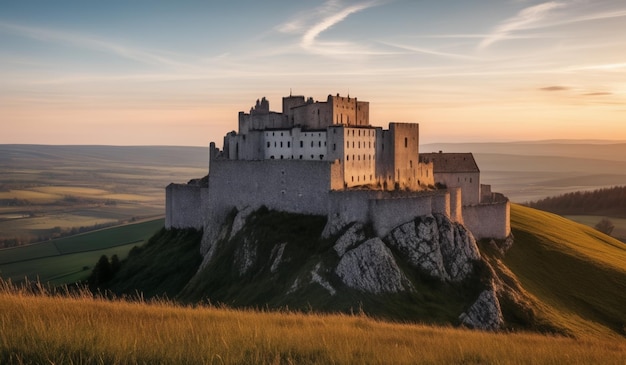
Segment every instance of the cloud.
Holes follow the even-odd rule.
[[[569,87],[561,86],[546,86],[548,87],[543,87],[538,90],[545,91],[563,91],[571,89]]]
[[[381,43],[404,50],[408,51],[412,53],[418,53],[431,55],[438,56],[446,58],[466,60],[481,60],[475,57],[466,55],[446,52],[439,51],[431,49],[411,46],[394,43],[382,42]]]
[[[589,93],[583,94],[583,96],[604,96],[613,95],[613,93],[609,92],[593,92]]]
[[[547,17],[552,10],[565,7],[565,4],[561,2],[556,2],[552,1],[529,7],[522,10],[515,16],[504,21],[490,34],[482,40],[478,47],[480,49],[484,49],[497,42],[511,37],[511,33],[521,30],[531,28],[533,25]]]
[[[336,0],[328,0],[320,7],[314,10],[305,12],[286,23],[280,25],[276,28],[279,32],[301,34],[299,46],[305,50],[326,53],[350,53],[355,51],[355,45],[344,42],[320,42],[316,39],[324,32],[343,21],[351,15],[382,4],[388,0],[376,0],[351,4],[346,4],[342,1]],[[353,48],[350,52],[342,51],[345,47]],[[363,49],[359,52],[363,53]]]
[[[106,40],[90,37],[85,35],[51,29],[20,25],[6,22],[0,21],[0,29],[24,37],[47,42],[55,42],[81,48],[105,52],[125,58],[147,64],[155,65],[181,67],[189,68],[191,66],[150,52],[130,47]]]

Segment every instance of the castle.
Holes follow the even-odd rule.
[[[466,226],[477,239],[486,238],[504,239],[510,235],[510,202],[503,195],[491,192],[490,186],[480,184],[480,171],[471,153],[419,153],[419,125],[415,123],[389,123],[388,129],[369,125],[369,103],[337,94],[328,96],[325,102],[292,95],[282,98],[282,112],[270,111],[269,102],[263,97],[248,113],[240,112],[238,130],[226,134],[220,151],[212,141],[209,150],[209,172],[207,178],[191,181],[187,184],[170,184],[166,189],[166,228],[191,228],[204,229],[204,241],[214,240],[231,210],[255,209],[262,206],[283,211],[327,216],[326,235],[334,234],[353,221],[371,225],[381,237],[396,226],[421,215],[440,213]]]

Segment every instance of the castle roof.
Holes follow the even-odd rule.
[[[437,153],[420,153],[420,159],[426,163],[433,162],[433,173],[465,173],[480,172],[476,162],[472,153],[446,153],[441,152]]]

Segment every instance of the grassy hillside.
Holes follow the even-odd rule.
[[[240,307],[310,309],[332,312],[361,311],[382,318],[440,324],[456,324],[458,315],[477,296],[479,281],[456,286],[428,280],[417,273],[411,279],[418,293],[377,296],[365,295],[345,287],[330,278],[330,282],[342,295],[332,296],[319,285],[311,285],[285,296],[296,276],[305,277],[320,260],[331,264],[337,257],[328,251],[332,242],[316,240],[325,222],[296,215],[265,211],[253,216],[246,227],[223,249],[215,262],[190,281],[200,264],[198,252],[200,234],[192,231],[162,231],[145,247],[131,255],[116,278],[106,287],[119,294],[143,291],[146,298],[156,295],[165,295],[189,303],[208,301]],[[588,227],[552,214],[512,204],[512,230],[516,240],[513,246],[503,257],[484,242],[480,246],[483,254],[512,293],[501,298],[507,328],[565,334],[578,337],[625,335],[626,313],[623,309],[626,298],[626,245]],[[234,257],[245,241],[254,242],[259,247],[258,256],[271,255],[276,243],[286,243],[284,254],[286,265],[277,273],[271,273],[271,259],[260,259],[261,266],[253,270],[251,275],[240,276],[231,270],[240,262]]]
[[[394,364],[623,364],[626,357],[626,342],[607,339],[578,339],[522,333],[491,333],[421,325],[385,323],[361,316],[327,315],[278,312],[271,313],[206,307],[181,307],[166,303],[134,303],[93,299],[90,294],[67,297],[34,295],[0,284],[0,364],[62,364],[203,364]]]
[[[54,284],[72,283],[77,281],[86,279],[97,260],[102,255],[112,256],[116,254],[123,259],[133,247],[140,246],[163,227],[163,219],[158,219],[115,227],[31,245],[0,250],[0,276],[5,279],[10,279],[14,282],[20,282],[26,277],[32,280],[39,278],[42,282],[50,282]]]
[[[175,298],[197,271],[202,259],[200,252],[201,231],[191,230],[167,230],[163,228],[151,238],[145,245],[132,249],[127,258],[123,263],[120,270],[111,281],[102,286],[102,289],[110,290],[118,295],[134,295],[138,292],[142,293],[144,298],[151,298],[157,296]]]
[[[589,227],[571,221],[556,215],[513,204],[511,210],[511,225],[516,242],[501,261],[515,274],[524,288],[544,305],[536,309],[550,321],[573,335],[618,333],[626,336],[626,312],[623,307],[626,302],[626,245]]]

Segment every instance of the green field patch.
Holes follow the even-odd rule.
[[[103,255],[111,256],[116,255],[121,259],[127,258],[129,252],[133,247],[141,245],[146,241],[142,240],[137,242],[115,247],[111,247],[97,250],[36,259],[26,261],[0,265],[0,276],[4,279],[10,279],[14,282],[18,283],[24,281],[24,279],[35,280],[39,279],[42,282],[49,282],[54,285],[68,284],[83,280],[86,280],[98,259]]]
[[[0,265],[16,262],[21,262],[26,260],[59,255],[59,251],[52,241],[51,241],[41,243],[0,250]]]
[[[68,237],[53,240],[42,243],[24,246],[8,249],[0,250],[0,265],[6,265],[10,263],[20,263],[46,257],[64,255],[82,252],[107,249],[113,247],[130,244],[136,244],[148,238],[163,226],[163,219],[158,219],[134,224],[130,224]]]

